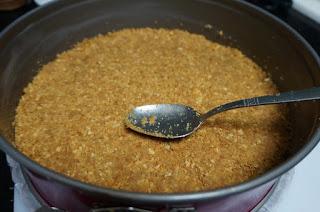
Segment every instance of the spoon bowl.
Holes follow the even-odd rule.
[[[179,104],[155,104],[153,105],[148,105],[140,106],[135,108],[130,112],[126,121],[126,125],[130,128],[138,132],[149,135],[164,138],[179,138],[184,137],[190,134],[199,127],[203,122],[200,114],[191,107]]]

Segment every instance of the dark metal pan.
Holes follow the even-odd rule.
[[[238,48],[266,70],[270,75],[281,91],[296,90],[320,85],[320,65],[319,58],[303,38],[292,29],[280,20],[255,7],[240,1],[222,0],[218,1],[200,0],[164,0],[160,1],[150,0],[138,0],[134,1],[126,0],[115,1],[101,0],[70,0],[55,2],[39,8],[16,21],[0,35],[0,130],[1,134],[0,145],[3,150],[23,166],[35,189],[48,204],[69,211],[87,211],[91,208],[104,208],[121,206],[155,210],[167,210],[186,209],[202,211],[250,211],[264,197],[277,178],[293,167],[307,155],[319,141],[319,104],[315,102],[293,104],[290,108],[293,128],[293,136],[291,150],[292,154],[288,156],[288,160],[259,177],[240,184],[216,190],[190,193],[160,194],[136,193],[99,187],[77,181],[43,167],[21,154],[14,146],[14,130],[12,126],[16,108],[24,87],[30,82],[41,66],[54,58],[56,54],[71,47],[76,42],[88,37],[118,29],[131,27],[178,28],[201,34],[212,40]],[[219,35],[218,30],[224,31],[224,36]],[[208,28],[207,24],[213,26]]]

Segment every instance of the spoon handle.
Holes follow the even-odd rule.
[[[201,117],[204,120],[216,114],[229,110],[238,108],[256,106],[274,104],[286,103],[303,101],[316,100],[320,99],[320,87],[314,87],[314,88],[297,91],[292,91],[281,93],[275,95],[271,95],[251,98],[239,100],[222,105],[215,108],[214,108],[206,113],[202,114]]]

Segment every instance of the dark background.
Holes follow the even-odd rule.
[[[291,0],[246,0],[272,13],[280,18],[296,29],[299,33],[303,35],[307,41],[311,44],[316,51],[320,54],[320,24],[315,22],[296,11],[291,8]],[[1,151],[0,152],[0,211],[7,212],[13,211],[13,185],[11,179],[10,171],[7,165],[6,160],[5,154]],[[37,7],[37,6],[34,2],[17,9],[10,11],[0,11],[0,34],[3,29],[17,18],[29,11]]]

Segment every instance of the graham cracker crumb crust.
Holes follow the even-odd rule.
[[[203,36],[180,30],[142,28],[140,29],[125,29],[83,40],[72,48],[60,54],[51,62],[43,66],[38,74],[26,88],[17,108],[15,123],[15,143],[18,149],[32,159],[44,166],[81,181],[105,187],[142,192],[184,192],[214,189],[246,181],[262,174],[284,160],[289,144],[288,122],[286,118],[286,107],[278,105],[239,109],[221,113],[210,119],[195,133],[185,139],[165,141],[135,133],[125,127],[123,120],[133,107],[146,104],[171,103],[188,105],[202,112],[224,103],[243,98],[278,93],[277,89],[270,79],[262,69],[238,50],[209,41]]]

